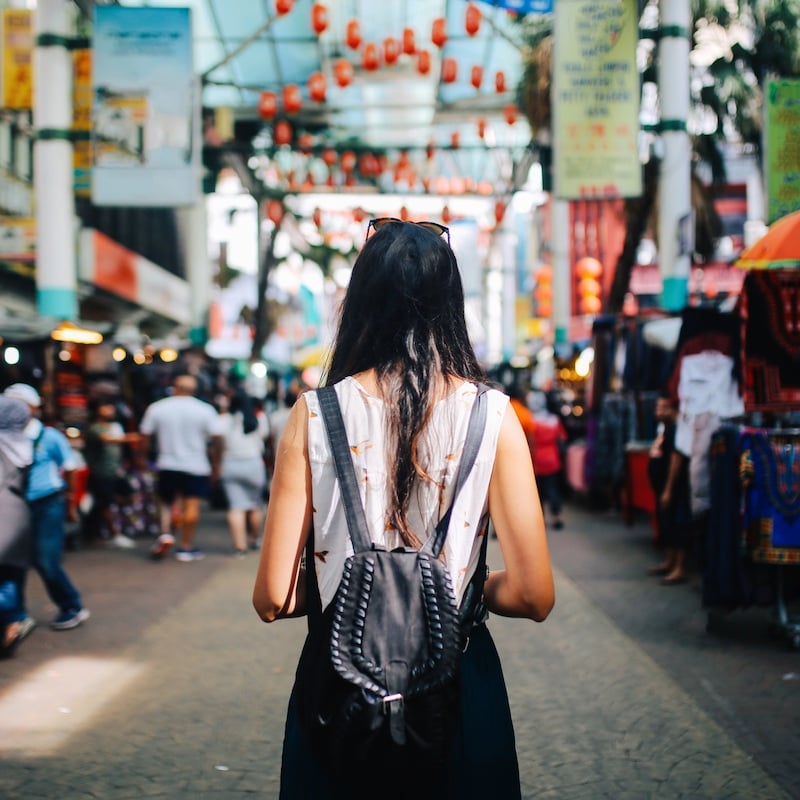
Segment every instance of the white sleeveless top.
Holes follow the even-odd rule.
[[[464,383],[437,403],[419,446],[420,465],[432,480],[417,480],[411,495],[407,515],[411,528],[424,543],[450,504],[471,410],[478,390],[474,384]],[[399,534],[385,525],[388,505],[384,405],[382,400],[370,394],[351,376],[335,385],[356,472],[360,480],[360,491],[371,539],[377,545],[390,549],[403,545]],[[308,450],[311,467],[315,565],[323,609],[333,599],[341,577],[345,560],[353,553],[329,444],[316,393],[307,391],[303,396],[308,408]],[[454,507],[444,553],[458,602],[478,563],[482,531],[480,523],[488,508],[488,489],[494,463],[497,441],[508,398],[499,391],[490,390],[485,397],[488,401],[486,426],[476,461]]]

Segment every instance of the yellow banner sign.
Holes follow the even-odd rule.
[[[3,9],[2,14],[2,101],[0,105],[8,109],[31,109],[33,102],[33,70],[32,61],[34,40],[32,11],[24,9]]]
[[[76,138],[73,145],[74,186],[75,194],[79,196],[91,196],[91,171],[92,151],[90,133],[92,125],[92,109],[93,97],[90,48],[73,51],[73,130],[85,132],[85,138]]]
[[[36,253],[36,221],[32,218],[25,218],[0,216],[0,260],[17,261],[34,261]]]
[[[555,25],[553,79],[554,149],[554,194],[561,199],[594,199],[638,196],[641,192],[641,166],[638,153],[640,82],[636,61],[638,31],[637,0],[559,0],[555,4]]]

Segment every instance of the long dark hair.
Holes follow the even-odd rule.
[[[417,224],[400,222],[383,225],[367,242],[356,260],[342,308],[326,382],[329,386],[344,378],[374,368],[386,399],[390,505],[387,521],[409,545],[420,541],[409,527],[405,511],[415,480],[428,478],[417,459],[417,446],[422,432],[431,415],[441,379],[486,380],[469,341],[465,319],[463,289],[455,255],[445,240]]]

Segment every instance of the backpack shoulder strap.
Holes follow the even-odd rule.
[[[490,388],[483,384],[477,384],[478,392],[471,411],[461,459],[455,481],[455,487],[451,504],[437,525],[433,536],[428,539],[422,547],[422,551],[429,552],[434,558],[438,558],[444,546],[454,505],[474,465],[483,437],[486,422],[487,408],[486,393]]]
[[[316,390],[334,461],[335,469],[344,505],[349,534],[355,552],[363,552],[371,549],[371,542],[364,510],[358,488],[358,481],[346,436],[345,427],[335,389],[332,385]]]

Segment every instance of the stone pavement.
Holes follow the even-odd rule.
[[[76,631],[52,632],[43,625],[21,647],[15,659],[0,663],[0,797],[15,800],[98,798],[104,800],[277,797],[283,716],[306,623],[299,620],[262,625],[249,604],[257,557],[233,560],[223,514],[208,511],[197,540],[209,556],[199,563],[149,562],[144,541],[132,552],[87,548],[67,555],[67,569],[83,593],[93,618]],[[557,608],[543,625],[494,617],[490,622],[505,668],[515,722],[525,798],[800,798],[796,776],[800,751],[800,656],[762,634],[764,616],[750,612],[725,620],[721,635],[707,635],[696,584],[662,588],[644,573],[654,557],[644,522],[626,529],[617,515],[596,516],[571,506],[565,530],[550,534],[557,571]],[[53,614],[36,575],[29,578],[30,610],[45,621]],[[497,542],[491,542],[490,564],[501,563]]]

